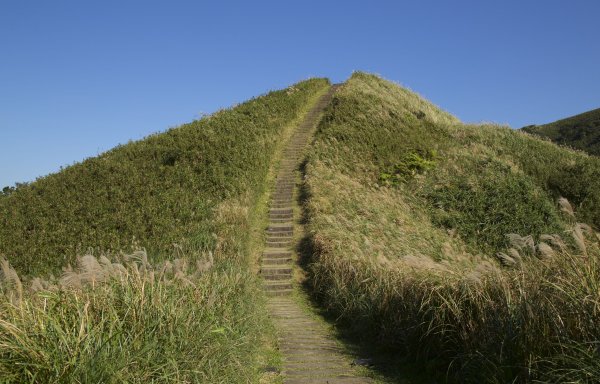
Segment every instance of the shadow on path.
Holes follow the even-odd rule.
[[[444,378],[431,373],[432,369],[425,364],[416,362],[410,358],[398,348],[383,347],[375,335],[375,332],[366,333],[358,329],[327,309],[323,302],[314,291],[310,279],[311,274],[310,267],[315,250],[311,233],[305,233],[304,237],[300,240],[296,248],[299,266],[305,271],[307,278],[301,283],[302,290],[315,313],[325,320],[335,332],[335,337],[342,342],[351,354],[359,357],[354,363],[366,366],[373,375],[376,380],[386,383],[419,384],[430,384],[445,383]],[[302,208],[300,222],[304,227],[310,222],[305,208],[306,203],[310,198],[310,192],[304,183],[302,183],[297,197],[299,206]],[[300,173],[304,176],[307,162],[305,159],[300,165]]]

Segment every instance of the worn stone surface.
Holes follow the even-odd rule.
[[[269,225],[266,230],[267,238],[261,264],[260,272],[264,279],[264,288],[270,298],[268,308],[278,331],[279,348],[284,358],[282,373],[284,384],[349,384],[372,383],[372,379],[360,377],[359,372],[350,365],[352,358],[345,355],[344,350],[332,337],[325,325],[312,317],[306,310],[302,309],[291,295],[294,291],[293,271],[294,265],[292,255],[294,227],[293,206],[296,184],[296,175],[303,151],[308,142],[319,115],[329,102],[335,90],[335,85],[314,107],[296,130],[284,152],[279,171],[272,190],[269,215]]]

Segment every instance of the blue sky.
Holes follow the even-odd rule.
[[[109,149],[118,144],[184,123],[210,112],[312,76],[324,76],[341,82],[355,70],[372,71],[412,89],[467,122],[494,121],[517,128],[527,124],[548,122],[600,106],[600,29],[597,18],[600,13],[599,0],[440,1],[243,1],[41,1],[1,1],[0,6],[0,187],[34,179]]]

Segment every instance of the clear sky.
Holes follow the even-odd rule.
[[[403,84],[467,122],[492,121],[516,127],[545,122],[600,107],[600,0],[543,0],[336,1],[129,1],[6,0],[0,2],[0,187],[31,180],[124,143],[172,127],[271,90],[281,88],[311,76],[325,76],[337,82],[345,79],[355,70],[366,70]]]

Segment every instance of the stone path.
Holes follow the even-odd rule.
[[[360,377],[358,372],[351,364],[351,358],[345,355],[324,324],[313,317],[291,295],[295,288],[293,273],[295,266],[292,249],[294,245],[294,196],[298,167],[309,139],[321,113],[330,101],[337,86],[333,85],[309,112],[304,120],[296,130],[284,152],[279,171],[271,197],[266,246],[261,263],[261,273],[264,279],[265,290],[270,297],[268,307],[278,331],[279,348],[283,356],[283,383],[288,384],[309,384],[373,383],[371,379]]]

